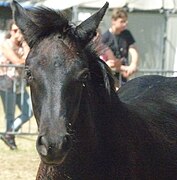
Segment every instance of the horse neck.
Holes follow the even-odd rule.
[[[87,94],[92,94],[92,96],[89,95],[85,96],[84,97],[85,110],[84,108],[83,113],[84,111],[84,116],[87,117],[87,123],[92,123],[92,127],[103,137],[101,138],[105,138],[106,134],[105,132],[107,132],[109,134],[113,133],[111,132],[117,131],[117,129],[115,130],[115,124],[118,125],[120,121],[119,118],[120,117],[119,114],[121,113],[122,105],[115,91],[111,90],[110,94],[104,91],[95,90],[95,92],[89,93]]]

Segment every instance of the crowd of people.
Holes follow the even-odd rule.
[[[29,93],[27,91],[25,86],[25,82],[23,80],[23,72],[24,72],[22,67],[14,67],[9,65],[24,65],[26,57],[29,51],[29,47],[24,40],[22,35],[19,29],[12,20],[10,21],[8,30],[4,40],[0,47],[0,54],[1,52],[0,61],[0,66],[1,64],[0,73],[1,81],[2,83],[4,78],[6,80],[0,88],[0,94],[2,101],[3,108],[4,108],[6,124],[6,130],[4,135],[1,135],[1,140],[3,140],[6,145],[10,147],[11,150],[17,149],[17,145],[16,145],[14,132],[17,132],[25,122],[27,122],[32,116],[32,111]],[[16,104],[22,113],[17,117],[15,116]],[[1,66],[6,65],[8,66]]]
[[[13,150],[17,148],[14,132],[17,132],[25,122],[27,122],[33,115],[31,106],[30,97],[26,89],[25,84],[22,89],[23,72],[22,68],[6,67],[1,65],[24,65],[26,57],[29,51],[29,47],[23,38],[23,36],[19,29],[12,20],[9,24],[9,30],[7,33],[3,42],[0,46],[0,94],[5,114],[6,126],[6,130],[4,135],[1,135],[1,140],[8,146]],[[130,31],[127,29],[128,17],[127,12],[122,8],[117,8],[113,10],[111,21],[111,26],[103,35],[98,29],[97,36],[93,39],[96,43],[96,50],[101,59],[110,67],[115,78],[115,86],[117,89],[126,82],[131,75],[137,70],[138,62],[138,54],[134,38]],[[21,111],[21,114],[17,117],[15,117],[16,104]],[[2,83],[4,79],[7,83]]]

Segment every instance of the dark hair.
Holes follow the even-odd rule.
[[[113,20],[117,20],[119,18],[126,18],[127,20],[128,16],[128,15],[126,11],[122,8],[117,8],[113,10],[112,14],[112,18]]]
[[[11,36],[10,32],[8,31],[5,35],[5,39],[9,39]]]
[[[12,27],[12,26],[14,23],[15,22],[11,19],[10,19],[7,24],[7,30],[10,31]]]
[[[11,37],[10,30],[11,32],[12,26],[14,23],[15,22],[11,19],[10,19],[7,24],[7,31],[5,35],[5,38],[8,39]]]

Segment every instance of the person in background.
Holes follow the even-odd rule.
[[[122,61],[119,59],[117,59],[112,51],[106,44],[102,43],[102,38],[101,31],[98,27],[96,35],[93,39],[94,46],[95,50],[100,58],[101,59],[106,62],[109,61],[114,61],[115,63],[117,73],[118,71],[119,73],[122,65]],[[119,80],[116,77],[115,79],[114,77],[115,87],[117,91],[120,86]],[[114,72],[112,68],[113,75],[115,71]]]
[[[120,84],[124,84],[131,75],[135,72],[136,72],[138,63],[138,54],[137,49],[135,44],[135,40],[131,33],[127,28],[128,18],[127,12],[122,8],[116,8],[115,10],[114,8],[112,15],[111,26],[102,36],[102,43],[107,45],[112,51],[114,54],[116,58],[112,59],[108,59],[106,62],[109,67],[113,70],[115,77],[119,79],[119,71],[121,74],[121,79],[122,83]],[[121,64],[117,63],[117,59],[121,61],[122,65],[121,66],[119,65]],[[129,62],[129,54],[130,56],[131,62]]]
[[[1,68],[0,75],[6,74],[13,82],[13,86],[12,86],[4,91],[5,90],[0,90],[0,94],[2,101],[3,107],[5,112],[6,126],[6,131],[5,135],[2,135],[1,138],[4,142],[7,145],[13,150],[17,148],[16,142],[15,141],[15,137],[13,133],[18,131],[24,123],[28,121],[32,116],[32,111],[30,99],[29,95],[26,89],[27,88],[22,89],[22,68],[7,67],[3,68]],[[23,37],[18,27],[12,22],[10,24],[10,30],[9,34],[1,46],[0,50],[2,55],[0,61],[1,64],[8,64],[23,65],[25,61],[27,55],[29,51],[29,47],[23,39]],[[15,116],[15,112],[16,104],[21,111],[21,113],[16,119]]]

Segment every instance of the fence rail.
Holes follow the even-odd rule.
[[[15,87],[19,86],[15,83],[19,83],[21,87],[17,87],[20,89],[20,93],[22,94],[22,98],[23,98],[23,94],[26,87],[28,92],[29,92],[29,89],[26,85],[24,77],[24,66],[22,65],[15,65],[10,64],[6,65],[0,65],[0,72],[5,68],[8,73],[8,71],[10,68],[14,68],[15,75],[18,72],[19,68],[20,68],[22,72],[22,76],[20,78],[20,84],[19,82],[19,78],[18,81],[14,79],[13,83],[13,91],[17,91],[17,88]],[[145,69],[141,69],[137,71],[133,78],[136,77],[144,75],[159,75],[172,77],[177,76],[177,71],[165,70],[158,70],[154,69],[149,70]],[[18,132],[12,132],[13,134],[22,135],[36,135],[37,133],[37,128],[34,116],[32,116],[28,122],[26,122]],[[2,102],[0,102],[0,134],[4,134],[6,130],[6,122],[5,115]],[[16,107],[15,114],[17,117],[20,112],[21,111],[17,108]],[[23,106],[23,100],[21,100],[21,106]],[[1,91],[1,81],[0,83],[0,93]],[[2,75],[1,73],[0,75]],[[6,98],[8,98],[7,96]],[[9,108],[8,106],[7,108]]]
[[[173,77],[177,76],[177,71],[168,70],[164,70],[150,69],[142,69],[138,70],[136,74],[135,73],[136,77],[144,75],[160,75],[169,77]]]
[[[9,90],[9,86],[7,89],[4,89],[6,86],[5,82],[0,80],[0,94],[1,98],[0,107],[0,134],[5,134],[8,124],[7,126],[6,116],[9,111],[10,108],[8,104],[9,104],[8,97],[9,99],[9,91],[11,91],[14,95],[15,100],[17,101],[17,96],[20,97],[19,103],[18,104],[17,102],[18,106],[16,104],[15,110],[14,121],[16,117],[18,117],[21,113],[21,112],[20,108],[24,108],[25,104],[24,96],[26,92],[30,95],[29,87],[26,86],[26,82],[24,78],[24,65],[2,64],[0,66],[0,77],[10,76],[12,81],[12,86]],[[37,128],[35,120],[33,116],[31,117],[31,114],[28,114],[31,118],[17,131],[8,132],[9,134],[26,135],[36,135],[37,133]],[[26,112],[30,113],[32,108],[31,103],[30,104],[29,108]],[[30,100],[31,102],[31,98],[30,96]]]

